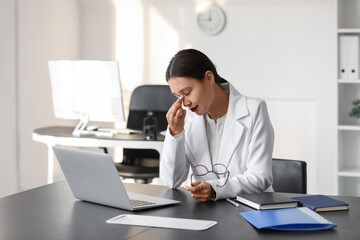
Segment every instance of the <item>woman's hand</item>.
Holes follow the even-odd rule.
[[[208,183],[204,181],[197,181],[193,183],[191,187],[186,187],[186,190],[190,191],[192,193],[192,197],[196,200],[202,202],[206,202],[213,198],[214,196],[214,191],[211,185]]]
[[[186,109],[185,111],[182,107],[182,97],[180,97],[171,107],[169,110],[166,115],[167,121],[168,122],[171,135],[174,136],[179,134],[183,131],[184,127],[184,121],[186,113]]]

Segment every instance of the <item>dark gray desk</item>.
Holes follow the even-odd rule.
[[[350,204],[350,210],[346,211],[321,213],[321,215],[338,225],[337,229],[314,232],[279,232],[267,230],[257,230],[237,214],[241,211],[251,210],[243,205],[237,208],[224,201],[201,203],[195,202],[184,189],[172,190],[164,186],[132,184],[126,184],[127,189],[134,192],[140,192],[155,196],[159,196],[181,200],[181,205],[141,211],[134,214],[214,220],[218,221],[217,225],[206,231],[190,231],[137,227],[106,224],[105,220],[124,213],[132,213],[127,211],[80,201],[74,199],[66,182],[59,182],[0,199],[0,239],[8,240],[31,239],[37,240],[48,239],[74,239],[78,240],[87,239],[178,239],[195,240],[206,239],[305,239],[360,239],[360,198],[352,197],[335,197]]]

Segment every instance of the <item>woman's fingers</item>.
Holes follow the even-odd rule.
[[[179,120],[182,114],[183,110],[184,109],[181,108],[177,109],[175,116],[175,119]]]
[[[166,116],[170,129],[170,133],[174,136],[179,134],[183,131],[184,125],[185,112],[186,112],[182,107],[182,98],[179,98],[172,106],[169,110]]]
[[[173,104],[171,108],[175,108],[172,110],[175,110],[181,107],[182,107],[182,98],[178,98]]]
[[[179,110],[178,108],[176,112],[172,112],[170,116],[170,121],[169,123],[171,127],[175,127],[176,128],[181,127],[182,129],[183,125],[183,119],[181,117],[183,110],[181,107]]]
[[[200,202],[207,202],[210,200],[206,198],[202,198],[198,199],[194,199]]]
[[[186,189],[192,193],[192,197],[196,200],[201,202],[205,202],[209,201],[212,197],[213,195],[213,191],[212,186],[208,183],[204,181],[197,181],[193,183],[191,187],[186,187]]]
[[[195,188],[203,182],[201,181],[196,181],[192,183],[191,186],[186,187],[187,190],[190,191],[194,191],[198,188]]]
[[[167,114],[167,117],[169,121],[170,119],[173,115],[175,115],[178,110],[178,109],[182,109],[181,101],[180,97],[170,108]]]
[[[176,112],[177,109],[181,107],[182,107],[181,101],[182,103],[182,98],[178,98],[173,104],[170,108],[167,115]]]
[[[180,117],[181,119],[185,119],[186,114],[186,110],[184,109],[182,109],[182,113]]]
[[[172,113],[174,114],[175,113],[180,109],[182,109],[182,105],[181,102],[177,102],[179,101],[175,102],[171,108],[170,108]]]
[[[211,197],[212,196],[204,195],[193,195],[192,197],[196,200],[198,201],[205,202],[209,201]]]
[[[193,198],[210,198],[211,196],[212,195],[208,192],[206,191],[202,191],[204,192],[199,192],[192,194]]]
[[[194,183],[193,184],[191,187],[189,186],[185,188],[193,194],[193,196],[200,195],[211,195],[212,191],[212,189],[211,185],[203,181],[198,181]]]

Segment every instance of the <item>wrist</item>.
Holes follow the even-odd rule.
[[[179,131],[173,131],[170,127],[169,129],[170,133],[173,137],[174,136],[181,134],[183,130]]]
[[[216,193],[214,189],[212,189],[212,195],[210,199],[215,201],[216,199]]]

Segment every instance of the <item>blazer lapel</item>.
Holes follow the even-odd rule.
[[[226,166],[228,166],[229,163],[234,152],[238,145],[243,132],[244,128],[240,123],[233,119],[226,119],[224,128],[220,145],[218,157],[218,163],[220,163]]]
[[[222,135],[219,151],[218,158],[218,162],[226,166],[229,164],[233,154],[239,144],[244,131],[244,127],[241,123],[240,119],[249,115],[249,112],[247,107],[246,98],[239,93],[230,85],[229,103],[227,115],[224,125],[224,129]]]

